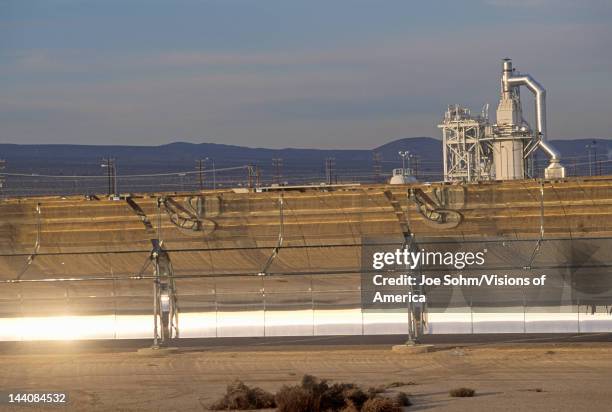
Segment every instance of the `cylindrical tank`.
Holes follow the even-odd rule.
[[[417,181],[415,177],[409,173],[410,172],[406,169],[394,169],[393,174],[389,182],[391,184],[404,184],[413,183]]]
[[[493,143],[493,152],[495,168],[495,176],[496,180],[505,180],[522,179],[524,176],[523,141],[518,139],[509,139],[505,140],[498,140]]]

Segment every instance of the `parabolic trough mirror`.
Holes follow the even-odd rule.
[[[332,185],[313,187],[210,191],[176,194],[133,194],[113,197],[91,196],[7,198],[0,202],[0,340],[156,338],[161,343],[180,337],[399,334],[523,332],[579,332],[612,330],[612,273],[612,180],[606,178],[570,179],[556,181],[522,180],[500,182],[381,185]],[[430,253],[434,262],[395,261],[379,269],[373,267],[374,254],[399,251]],[[380,280],[410,276],[428,279],[426,285],[376,285],[374,277]],[[493,275],[509,284],[472,286],[468,280],[445,283],[444,279],[480,278]],[[483,264],[456,265],[457,261],[482,252]],[[546,278],[545,285],[517,284],[503,279],[537,279]],[[452,262],[434,260],[445,253],[454,256]],[[409,294],[426,297],[422,301],[403,298]]]

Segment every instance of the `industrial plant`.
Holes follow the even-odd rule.
[[[109,192],[59,196],[7,196],[0,201],[0,340],[150,338],[157,348],[180,338],[399,334],[415,339],[428,334],[597,332],[612,330],[612,282],[610,278],[612,238],[612,176],[568,177],[560,154],[547,140],[546,89],[530,75],[518,72],[507,58],[502,62],[500,99],[494,120],[489,118],[487,106],[479,115],[460,105],[449,106],[439,126],[443,141],[443,182],[417,179],[408,153],[400,154],[404,162],[385,183],[336,182],[330,175],[322,184],[256,184],[257,174],[249,169],[252,181],[246,186],[180,191],[123,192],[117,188],[115,171],[107,159]],[[373,252],[399,250],[484,254],[483,264],[469,269],[472,275],[547,279],[546,287],[439,285],[416,286],[408,292],[426,296],[426,302],[410,302],[398,307],[378,307],[368,304],[369,260]],[[440,261],[434,265],[420,265],[407,272],[441,278],[466,275]],[[523,113],[521,99],[534,98],[535,122],[530,126]],[[548,158],[543,177],[537,177],[532,156],[540,150]],[[389,277],[404,268],[390,268]]]
[[[510,59],[504,59],[501,80],[501,96],[496,113],[496,123],[490,124],[488,117],[488,104],[481,115],[473,116],[468,109],[458,105],[450,106],[445,114],[443,122],[438,127],[442,129],[444,145],[444,173],[445,181],[465,181],[470,182],[488,180],[510,180],[536,177],[533,168],[529,161],[532,154],[539,149],[543,150],[550,160],[545,170],[545,179],[560,179],[565,177],[565,169],[560,162],[560,154],[547,142],[546,123],[546,89],[528,74],[521,74],[514,69]],[[533,94],[535,99],[535,128],[531,127],[523,116],[520,93],[521,85]]]

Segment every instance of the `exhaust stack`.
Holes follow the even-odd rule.
[[[545,170],[545,178],[550,179],[565,178],[565,169],[560,163],[560,154],[546,141],[547,137],[546,120],[546,91],[543,86],[534,79],[529,74],[515,74],[512,64],[511,59],[503,59],[502,86],[502,100],[510,98],[514,88],[525,86],[535,97],[536,136],[538,146],[542,149],[549,158],[550,164]],[[520,96],[518,90],[516,95]]]

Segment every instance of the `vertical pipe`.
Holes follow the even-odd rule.
[[[154,316],[153,315],[154,325],[154,336],[153,347],[156,348],[158,347],[158,328],[157,324],[158,318],[158,301],[157,297],[158,293],[157,283],[157,279],[154,279],[153,284]]]
[[[523,333],[525,333],[527,332],[526,327],[526,298],[524,290],[523,293]]]
[[[470,298],[470,320],[471,330],[471,334],[474,334],[474,329],[473,312],[473,305],[472,298]]]
[[[315,308],[314,287],[313,276],[311,273],[310,278],[310,285],[311,307],[311,311],[312,317],[311,315],[312,322],[311,320],[312,328],[312,336],[315,336]]]
[[[199,176],[199,186],[200,190],[203,190],[203,160],[201,159],[200,158],[197,162],[198,166]]]
[[[110,155],[106,160],[107,173],[108,187],[108,196],[111,196],[112,192],[111,187],[111,179],[110,160]]]
[[[512,62],[510,58],[504,58],[502,64],[502,72],[501,89],[503,96],[507,98],[511,88],[507,80],[511,77],[513,71]]]
[[[447,134],[448,133],[446,128],[444,128],[443,131],[443,156],[444,160],[443,164],[444,170],[444,175],[443,177],[444,181],[448,181],[448,161],[447,140],[448,137]]]
[[[577,332],[579,333],[581,332],[580,317],[580,302],[578,298],[577,303]]]
[[[118,193],[117,176],[116,163],[113,159],[113,183],[114,187],[113,194],[117,195]]]
[[[216,169],[215,165],[214,160],[212,160],[213,174],[213,188],[215,191],[217,186],[216,183]]]

